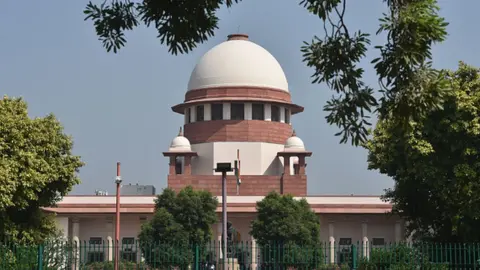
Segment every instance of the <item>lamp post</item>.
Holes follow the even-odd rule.
[[[222,228],[223,234],[222,238],[223,246],[222,244],[223,262],[223,270],[227,270],[227,234],[227,193],[226,178],[227,172],[232,172],[233,170],[231,164],[232,163],[217,163],[217,168],[215,168],[215,172],[221,172],[222,174]]]
[[[116,217],[115,234],[114,253],[115,251],[114,264],[114,268],[115,270],[119,270],[119,250],[120,228],[120,189],[122,180],[120,174],[120,162],[117,162],[117,175],[115,180],[116,186]]]

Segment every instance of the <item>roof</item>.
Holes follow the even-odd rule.
[[[361,214],[378,214],[390,212],[392,208],[391,204],[383,201],[377,196],[354,196],[327,195],[323,196],[310,196],[304,197],[308,202],[316,213],[338,213]],[[81,196],[74,196],[66,196],[57,205],[57,207],[44,208],[44,210],[61,214],[93,214],[91,213],[104,214],[115,213],[115,196]],[[155,196],[121,196],[121,213],[136,213],[143,214],[153,213]],[[256,212],[256,202],[262,200],[264,196],[229,196],[227,204],[228,212],[247,213],[252,213]],[[216,210],[221,213],[221,204]],[[218,197],[219,202],[222,202],[222,197]],[[295,199],[301,199],[299,196]]]
[[[276,59],[266,50],[262,47],[250,41],[233,39],[221,43],[211,49],[202,56],[191,74],[188,86],[188,91],[215,87],[238,86],[264,87],[282,90],[288,92],[288,83],[286,77],[282,68]]]

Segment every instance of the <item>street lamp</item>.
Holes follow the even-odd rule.
[[[120,228],[120,192],[121,184],[122,180],[120,174],[120,162],[117,162],[117,175],[115,179],[116,187],[116,218],[115,235],[115,239],[114,248],[115,252],[114,263],[114,269],[117,270],[119,269],[119,250]]]
[[[222,224],[223,238],[222,236],[223,244],[222,248],[223,258],[223,270],[227,270],[227,201],[226,178],[227,172],[232,172],[233,170],[231,164],[232,163],[217,163],[217,168],[215,168],[215,172],[221,172],[222,174]]]

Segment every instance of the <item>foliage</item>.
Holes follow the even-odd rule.
[[[446,29],[447,23],[438,14],[437,0],[383,0],[390,11],[381,15],[379,28],[376,34],[387,33],[387,39],[384,45],[375,47],[381,56],[372,60],[380,83],[380,99],[375,96],[375,90],[363,81],[364,69],[358,67],[359,62],[365,58],[370,42],[370,34],[348,28],[345,19],[347,0],[301,0],[300,4],[309,12],[319,17],[323,22],[324,37],[315,36],[301,48],[306,66],[314,68],[313,83],[326,83],[336,95],[325,105],[324,110],[328,112],[327,123],[340,127],[341,143],[350,141],[355,145],[365,142],[367,137],[371,114],[377,112],[380,119],[390,112],[404,120],[415,119],[436,108],[441,102],[442,85],[438,85],[438,91],[432,94],[426,86],[426,82],[438,81],[438,74],[428,61],[431,57],[431,47],[433,43],[443,41],[447,34]],[[92,20],[97,34],[107,51],[117,52],[126,42],[124,31],[136,28],[142,22],[149,27],[152,23],[157,30],[160,43],[167,45],[171,54],[187,53],[213,35],[218,23],[216,12],[223,5],[229,7],[241,0],[181,1],[174,0],[160,1],[144,0],[134,4],[132,0],[111,0],[109,4],[94,5],[90,2],[85,9],[86,20]]]
[[[237,0],[193,1],[184,1],[170,0],[158,1],[146,0],[136,3],[130,0],[113,0],[108,4],[104,3],[99,6],[89,2],[84,12],[86,16],[85,20],[93,20],[96,32],[104,47],[108,51],[116,52],[125,45],[126,41],[124,31],[131,30],[143,23],[148,27],[152,25],[156,28],[161,44],[167,44],[169,51],[174,54],[190,52],[198,43],[202,43],[210,37],[214,35],[214,30],[218,28],[218,18],[215,13],[221,6],[225,5],[229,7],[234,3],[240,2]]]
[[[18,243],[29,243],[42,241],[52,234],[55,229],[54,217],[41,211],[41,207],[49,207],[54,205],[60,197],[67,194],[80,181],[76,173],[83,164],[78,156],[72,155],[73,140],[63,132],[63,127],[53,114],[40,118],[31,119],[28,115],[26,102],[20,98],[12,98],[4,97],[0,102],[0,235],[0,239],[9,239],[14,240]]]
[[[297,200],[291,195],[281,195],[273,191],[262,200],[257,203],[257,217],[252,221],[251,230],[251,234],[256,240],[262,251],[265,256],[263,260],[265,264],[272,263],[278,259],[274,256],[282,256],[281,260],[291,266],[300,266],[306,262],[319,265],[322,261],[322,250],[320,240],[320,223],[318,217],[311,209],[309,204],[305,199]],[[317,265],[309,265],[314,268]]]
[[[337,94],[323,107],[330,114],[326,117],[328,123],[337,125],[342,130],[336,135],[342,135],[342,142],[346,142],[350,139],[353,144],[357,145],[366,141],[370,124],[369,114],[376,109],[381,120],[386,114],[392,114],[404,120],[417,117],[437,106],[441,101],[441,96],[431,94],[424,86],[426,80],[431,81],[437,80],[438,74],[427,61],[431,58],[431,44],[445,40],[447,23],[438,14],[438,8],[435,0],[386,0],[389,12],[382,15],[379,28],[376,34],[387,33],[386,45],[374,47],[380,51],[380,57],[371,60],[379,79],[381,97],[377,99],[374,94],[374,90],[362,80],[364,70],[357,66],[365,56],[370,43],[369,34],[358,31],[354,32],[345,25],[346,0],[302,0],[302,4],[311,12],[323,20],[325,34],[323,38],[315,36],[313,40],[302,47],[306,64],[314,68],[313,83],[325,83]]]
[[[155,212],[152,220],[142,226],[139,238],[147,264],[151,265],[160,266],[173,265],[185,267],[192,262],[194,254],[194,247],[197,245],[201,247],[205,246],[210,241],[212,236],[211,227],[217,220],[215,211],[218,204],[217,200],[209,191],[197,191],[190,187],[186,187],[177,194],[171,189],[165,189],[162,194],[158,195],[155,204]],[[157,243],[169,243],[159,245]]]
[[[68,260],[72,252],[71,246],[66,240],[61,231],[55,231],[54,234],[47,238],[45,243],[38,245],[20,245],[13,242],[6,242],[0,243],[0,265],[0,269],[37,269],[38,265],[38,255],[40,251],[43,251],[43,269],[47,270],[62,269],[68,264]]]
[[[478,177],[480,173],[479,151],[480,147],[480,83],[479,70],[461,62],[457,71],[445,71],[444,78],[453,91],[447,92],[442,110],[432,111],[416,121],[410,121],[407,126],[394,117],[382,119],[377,125],[373,139],[366,144],[369,151],[369,169],[378,169],[381,173],[392,177],[395,182],[394,188],[387,190],[384,199],[390,201],[394,204],[393,212],[399,215],[407,221],[409,232],[414,231],[416,239],[461,242],[480,241],[480,197],[480,182]]]
[[[422,252],[424,250],[407,245],[408,244],[400,243],[402,244],[395,245],[388,248],[373,248],[370,253],[370,258],[361,258],[358,269],[361,270],[367,270],[386,269],[395,270],[420,269],[443,270],[449,269],[448,264],[440,263],[432,263],[427,255]]]
[[[43,257],[46,262],[51,269],[61,269],[65,267],[68,263],[70,258],[72,257],[73,245],[68,242],[63,231],[57,230],[53,235],[46,239],[46,242],[42,244],[43,246]]]
[[[87,264],[83,269],[92,270],[114,270],[114,262],[112,261],[107,261],[103,262],[96,262]],[[120,261],[119,264],[119,269],[147,269],[145,265],[143,263],[139,263],[126,261]]]

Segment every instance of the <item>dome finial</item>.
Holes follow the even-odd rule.
[[[182,127],[180,127],[179,131],[178,136],[184,136],[183,133]]]
[[[292,137],[296,137],[296,132],[294,128],[291,136]]]

